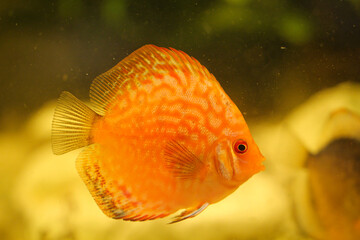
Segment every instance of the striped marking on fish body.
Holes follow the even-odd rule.
[[[182,136],[190,138],[192,143],[197,142],[197,147],[192,148],[196,155],[204,156],[209,145],[216,140],[226,120],[225,111],[221,110],[226,106],[218,106],[223,102],[209,99],[210,90],[215,87],[214,96],[219,90],[216,85],[203,87],[200,81],[178,81],[181,77],[175,79],[172,77],[163,77],[165,78],[151,80],[153,84],[149,82],[149,86],[145,83],[127,95],[125,94],[121,96],[121,101],[127,102],[127,106],[116,105],[109,113],[119,138],[123,138],[123,144],[129,148],[133,148],[128,155],[133,159],[143,158],[144,159],[136,164],[140,166],[147,164],[148,167],[159,165],[159,155],[163,148],[157,146],[164,146],[166,139]],[[161,192],[165,199],[176,199],[184,195],[184,191],[192,192],[196,192],[199,185],[179,183],[168,174],[163,174],[159,181],[151,181],[155,184],[148,189],[161,188],[164,181],[167,182],[168,187]],[[141,190],[132,189],[138,195],[140,190],[144,196],[139,195],[138,202],[144,202],[156,200],[156,196],[152,196],[150,192]],[[149,170],[135,168],[130,175],[142,172],[147,176],[159,174],[159,169],[149,172]],[[152,149],[152,154],[146,149]],[[179,132],[179,125],[183,130]],[[124,182],[138,182],[136,180]],[[189,201],[194,201],[190,197]],[[123,167],[127,169],[131,167]]]
[[[143,158],[141,166],[153,162],[155,166],[159,163],[160,153],[167,139],[182,137],[189,138],[192,143],[197,143],[197,147],[192,148],[196,155],[204,156],[209,145],[216,140],[226,122],[223,102],[219,98],[222,90],[211,74],[199,64],[201,71],[196,71],[192,68],[186,68],[184,72],[177,69],[174,60],[174,65],[157,63],[146,61],[139,61],[133,73],[133,78],[139,79],[140,87],[131,82],[125,83],[129,85],[130,93],[119,96],[119,100],[126,101],[127,106],[115,105],[110,114],[119,137],[124,139],[124,144],[133,149],[134,159]],[[162,176],[168,180],[155,181],[153,186],[149,189],[160,188],[163,182],[167,182],[169,186],[167,193],[163,192],[165,198],[177,198],[184,194],[185,189],[193,193],[198,190],[189,190],[198,186],[191,183],[186,187],[183,183],[179,184],[171,175],[166,174]],[[155,75],[147,71],[150,65],[159,74]],[[156,174],[162,171],[155,171],[151,173],[144,173],[144,175]],[[178,131],[180,125],[187,131]],[[153,154],[149,153],[148,149],[152,149]],[[150,193],[146,193],[149,200]],[[133,175],[137,172],[134,168]]]
[[[194,123],[199,124],[214,131],[204,131],[202,127],[202,132],[211,135],[208,140],[214,139],[214,135],[218,134],[219,130],[222,126],[221,122],[227,123],[226,117],[223,113],[223,108],[219,101],[215,100],[214,91],[210,92],[210,97],[207,96],[209,87],[200,87],[204,85],[198,83],[202,81],[192,81],[196,83],[191,85],[192,91],[186,89],[186,94],[183,95],[184,90],[184,85],[175,85],[172,80],[170,85],[167,78],[161,80],[157,79],[152,80],[153,84],[149,84],[149,87],[142,87],[121,96],[120,104],[116,106],[116,114],[112,115],[112,121],[122,123],[126,125],[122,128],[128,128],[132,124],[125,124],[130,121],[127,119],[132,119],[134,128],[137,128],[137,124],[134,121],[134,116],[139,115],[145,116],[150,115],[149,110],[154,115],[161,116],[154,120],[159,124],[167,124],[167,122],[174,122],[176,118],[186,119],[181,123],[194,130]],[[196,96],[201,90],[203,93],[201,97]],[[144,129],[144,123],[141,128]]]

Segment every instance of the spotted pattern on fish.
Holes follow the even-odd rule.
[[[125,220],[140,221],[164,217],[180,209],[187,209],[172,222],[196,216],[210,204],[218,201],[227,196],[250,177],[263,169],[262,162],[263,158],[252,138],[242,114],[221,87],[212,74],[195,59],[180,51],[147,45],[131,54],[111,69],[94,80],[90,88],[90,100],[96,113],[92,113],[86,106],[70,94],[66,92],[62,94],[67,101],[59,101],[59,107],[55,112],[66,110],[67,114],[55,115],[53,127],[61,130],[54,133],[57,140],[53,149],[59,149],[58,153],[90,144],[80,155],[77,160],[77,169],[97,203],[105,214],[113,218],[120,218]],[[67,128],[79,129],[71,139],[66,138]],[[82,130],[83,122],[92,121],[92,129]],[[56,117],[71,118],[71,114],[76,115],[80,122],[73,122],[68,119],[63,120]],[[237,149],[238,142],[246,144],[247,153]],[[61,139],[71,148],[61,150]],[[80,136],[83,132],[90,135],[88,137]],[[78,136],[75,146],[70,146]]]

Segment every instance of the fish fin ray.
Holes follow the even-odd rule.
[[[171,224],[179,222],[185,220],[189,218],[192,218],[198,215],[206,209],[209,205],[209,203],[205,203],[195,208],[189,208],[185,210],[181,213],[173,218],[173,220],[168,224]]]
[[[182,144],[175,140],[171,140],[166,143],[164,150],[164,157],[166,166],[176,177],[186,179],[196,178],[200,172],[204,165],[202,161],[196,156],[187,148]]]
[[[89,191],[97,204],[104,213],[106,215],[112,218],[117,219],[123,218],[132,213],[128,205],[126,210],[126,204],[122,205],[124,207],[119,209],[118,204],[113,196],[113,193],[110,192],[106,186],[107,182],[102,174],[100,164],[98,160],[98,154],[100,154],[99,148],[99,144],[94,144],[89,146],[82,151],[78,157],[76,161],[76,167],[78,172],[80,176],[83,180]],[[125,198],[122,203],[126,202]]]
[[[90,99],[93,106],[97,113],[103,116],[107,111],[111,104],[115,100],[117,95],[120,94],[121,88],[125,80],[122,78],[124,78],[121,74],[120,69],[115,66],[106,72],[102,74],[95,78],[91,85],[90,90]]]
[[[156,214],[151,214],[139,213],[139,214],[128,216],[123,218],[123,220],[128,221],[142,221],[153,220],[161,218],[163,218],[169,215],[168,213]]]
[[[52,136],[51,140],[52,144],[52,149],[55,155],[60,155],[68,152],[91,144],[92,140],[91,130],[94,122],[100,116],[95,113],[92,109],[87,106],[81,101],[70,93],[65,91],[61,93],[61,94],[57,102],[57,106],[56,107],[52,124]]]
[[[101,165],[99,161],[101,152],[99,144],[92,144],[84,149],[77,158],[76,165],[77,170],[95,201],[104,214],[113,219],[120,219],[132,221],[141,221],[150,220],[167,216],[167,213],[163,213],[150,209],[143,209],[140,204],[130,197],[126,196],[120,192],[123,191],[127,191],[126,185],[121,185],[121,189],[116,190],[116,187],[110,187],[110,181],[103,176]]]
[[[111,69],[95,78],[90,87],[90,99],[96,112],[102,116],[111,108],[118,97],[130,90],[135,90],[142,85],[143,80],[151,84],[154,79],[158,79],[162,76],[174,74],[182,84],[186,84],[190,81],[197,79],[208,79],[215,82],[214,76],[194,58],[189,56],[185,53],[171,48],[170,49],[158,47],[153,45],[146,45],[138,49],[122,60]]]

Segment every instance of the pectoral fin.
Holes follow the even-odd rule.
[[[193,178],[197,177],[203,168],[204,165],[202,161],[187,148],[179,142],[175,140],[170,140],[166,145],[164,151],[164,155],[166,166],[176,177],[186,179]]]

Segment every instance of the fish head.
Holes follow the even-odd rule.
[[[240,134],[232,134],[232,136],[225,136],[218,139],[214,144],[210,152],[213,164],[220,181],[227,185],[238,186],[247,180],[253,175],[265,169],[262,163],[265,159],[261,153],[257,145],[249,133],[248,135]]]

